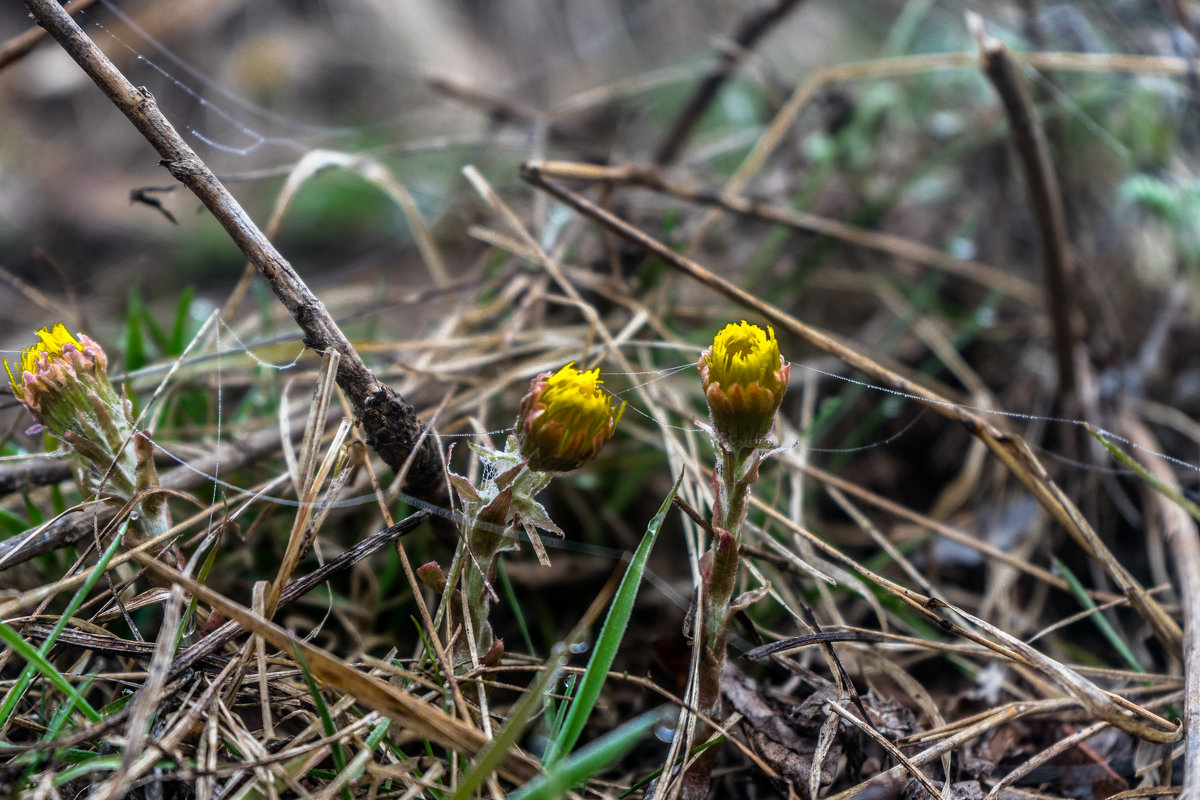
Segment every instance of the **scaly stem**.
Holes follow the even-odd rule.
[[[703,636],[699,669],[697,707],[708,718],[718,718],[721,710],[720,686],[726,657],[727,627],[739,566],[740,530],[746,514],[750,488],[757,475],[758,449],[752,448],[734,451],[717,442],[721,459],[715,481],[718,496],[713,516],[714,540],[702,564],[702,590]],[[681,796],[686,800],[699,800],[707,795],[711,772],[718,748],[711,748],[701,755],[684,776]],[[707,734],[707,726],[700,726],[701,737]]]

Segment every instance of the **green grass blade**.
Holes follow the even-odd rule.
[[[191,308],[195,299],[196,291],[192,284],[184,287],[177,305],[169,340],[169,348],[167,355],[175,356],[183,353],[189,339],[189,323],[191,316]]]
[[[96,772],[113,771],[119,768],[123,757],[119,754],[113,755],[101,755],[80,763],[57,774],[52,782],[57,789],[73,781]]]
[[[1102,614],[1095,613],[1090,616],[1093,622],[1101,633],[1134,671],[1141,673],[1146,671],[1140,664],[1127,644]],[[1079,604],[1084,608],[1093,612],[1097,607],[1095,602],[1087,595],[1086,589],[1070,569],[1057,558],[1053,558],[1052,563],[1056,572],[1062,576]]]
[[[562,729],[564,719],[567,711],[575,696],[575,692],[578,681],[578,675],[572,674],[567,677],[563,694],[563,699],[558,705],[555,711],[553,719],[548,726],[549,734],[552,738],[557,738]]]
[[[366,746],[372,751],[379,746],[390,729],[391,723],[391,719],[385,718],[374,725],[366,739]]]
[[[556,681],[569,656],[568,648],[561,642],[554,646],[544,668],[534,679],[510,713],[504,726],[496,735],[478,754],[470,769],[459,782],[452,800],[468,800],[476,790],[495,770],[526,730],[535,713],[541,708],[546,692]]]
[[[293,646],[293,652],[320,717],[325,736],[331,738],[337,735],[338,730],[320,688],[312,674],[305,658],[299,647]],[[342,746],[336,741],[331,743],[331,755],[338,773],[346,770],[346,759]],[[343,787],[343,797],[347,800],[351,800],[348,787]]]
[[[29,521],[6,509],[0,508],[0,529],[10,535],[15,535],[26,531],[31,527],[35,527]]]
[[[109,562],[116,553],[122,541],[130,521],[126,519],[88,577],[76,592],[60,616],[49,636],[48,635],[37,652],[43,659],[53,646],[70,619],[80,607],[106,569]],[[17,704],[38,668],[33,661],[27,660],[27,664],[0,706],[0,727],[6,725]]]
[[[537,655],[522,608],[522,604],[518,601],[504,566],[503,558],[497,561],[497,575],[508,606],[514,614],[516,622],[522,635],[528,654],[536,659]]]
[[[1090,425],[1085,424],[1085,429],[1116,458],[1128,467],[1136,472],[1141,479],[1179,505],[1191,515],[1195,520],[1200,521],[1200,507],[1164,484],[1152,475],[1140,464],[1127,454],[1119,449],[1102,433]]]
[[[0,621],[0,640],[39,671],[56,688],[65,695],[68,701],[77,705],[88,720],[93,723],[101,721],[101,715],[89,704],[54,666],[43,655],[24,639],[10,626]]]
[[[548,768],[547,772],[508,795],[509,800],[552,800],[563,796],[574,786],[618,761],[635,746],[656,726],[668,717],[669,707],[662,707],[646,713],[598,738],[567,758]]]
[[[726,736],[720,735],[708,741],[695,745],[689,752],[678,755],[671,769],[677,768],[707,749],[723,744]],[[618,796],[618,800],[622,800],[637,791],[646,786],[666,772],[666,767],[659,767],[632,785]]]
[[[596,646],[576,695],[561,729],[545,755],[544,763],[549,771],[571,751],[578,739],[595,705],[608,672],[615,658],[629,621],[650,553],[682,480],[681,476],[647,527],[646,533],[634,554],[618,589],[597,641]]]
[[[126,372],[132,372],[139,369],[147,363],[147,355],[141,322],[142,312],[142,306],[138,289],[136,285],[130,289],[127,306],[125,322],[126,326],[124,341],[124,359]]]

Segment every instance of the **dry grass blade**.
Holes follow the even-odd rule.
[[[299,497],[301,505],[294,519],[285,554],[267,600],[267,619],[272,617],[281,594],[303,555],[307,553],[328,510],[328,503],[336,501],[336,496],[345,480],[350,468],[346,456],[345,443],[353,424],[343,419],[316,474],[306,476],[304,491]],[[339,471],[322,502],[318,496],[326,479],[335,468]],[[316,441],[311,443],[313,451],[317,450]]]
[[[406,729],[441,746],[466,755],[474,755],[488,742],[480,731],[433,706],[419,701],[385,682],[355,670],[325,651],[303,642],[290,632],[255,615],[250,611],[156,560],[137,552],[134,557],[150,571],[218,609],[228,618],[285,652],[297,651],[303,654],[314,676],[328,685],[355,698],[364,705],[389,717]],[[514,780],[527,780],[538,772],[536,762],[517,752],[510,752],[502,761],[501,773]]]
[[[1017,654],[1022,659],[1049,677],[1093,715],[1134,736],[1154,743],[1168,743],[1178,741],[1183,735],[1183,727],[1171,723],[1118,695],[1104,691],[1075,671],[994,626],[956,608],[955,612]]]
[[[857,785],[831,796],[828,800],[848,800],[855,797],[874,796],[874,791],[894,792],[899,790],[899,785],[911,767],[920,767],[931,762],[973,740],[980,737],[1021,716],[1026,710],[1017,705],[1011,705],[997,710],[979,722],[963,729],[915,755],[908,757],[906,765],[896,765],[885,771],[871,777]]]
[[[1089,739],[1108,727],[1108,722],[1099,722],[1065,738],[1034,756],[1015,768],[996,783],[989,791],[987,797],[996,797],[1008,787],[1012,785],[1041,765],[1064,753]]]
[[[1184,756],[1183,797],[1193,800],[1200,794],[1200,677],[1200,634],[1197,630],[1200,620],[1200,533],[1196,521],[1178,503],[1147,486],[1148,501],[1157,513],[1174,563],[1183,610],[1184,625],[1183,656],[1185,683],[1182,726],[1186,734]],[[1143,423],[1126,413],[1121,419],[1122,427],[1132,444],[1145,452],[1159,452],[1158,444]],[[1179,480],[1160,458],[1152,458],[1145,468],[1151,476],[1172,491],[1180,493]]]
[[[874,727],[860,719],[842,706],[832,701],[828,704],[833,712],[866,734],[884,748],[913,778],[917,780],[933,798],[946,798],[947,796],[937,789],[930,779],[913,763],[889,740],[877,731]]]

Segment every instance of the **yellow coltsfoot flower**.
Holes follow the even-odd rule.
[[[107,357],[98,343],[81,333],[72,335],[62,323],[37,331],[38,342],[22,351],[17,364],[4,363],[14,395],[52,436],[72,448],[78,482],[86,489],[125,500],[131,499],[137,492],[157,486],[151,441],[146,433],[136,431],[129,400],[117,392],[107,375]],[[140,503],[144,527],[165,530],[166,513],[162,495]]]
[[[602,388],[598,368],[580,373],[571,362],[555,373],[542,373],[533,379],[529,392],[521,401],[516,430],[522,457],[527,459],[530,469],[540,472],[565,472],[573,470],[595,457],[601,448],[612,436],[626,404],[619,407]]]
[[[703,389],[716,435],[723,444],[732,450],[757,447],[763,444],[772,427],[789,379],[791,366],[782,357],[773,331],[769,326],[766,330],[743,321],[737,324],[730,324],[717,334],[711,346],[703,352],[698,363]]]
[[[76,423],[79,409],[91,410],[93,402],[88,395],[96,395],[114,411],[122,408],[121,401],[107,376],[107,357],[99,345],[84,334],[72,335],[61,322],[50,327],[37,330],[39,340],[34,346],[22,350],[19,361],[13,366],[5,358],[5,367],[14,396],[24,404],[41,424],[60,436]]]

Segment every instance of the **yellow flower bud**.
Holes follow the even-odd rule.
[[[4,364],[14,395],[54,437],[69,446],[78,481],[83,489],[128,501],[139,492],[154,489],[159,485],[153,461],[153,445],[148,433],[135,430],[131,404],[112,384],[107,373],[107,357],[99,344],[83,334],[72,335],[62,323],[37,331],[38,343],[23,350],[16,365]],[[169,512],[163,494],[155,494],[138,503],[141,533],[153,536],[170,528]]]
[[[582,373],[575,369],[572,362],[555,373],[542,373],[532,380],[529,393],[521,400],[516,432],[522,457],[528,459],[529,468],[539,472],[564,472],[573,470],[595,457],[603,445],[613,434],[624,409],[624,403],[618,408],[602,387],[598,368]]]
[[[38,341],[34,346],[22,350],[19,361],[5,366],[14,395],[52,435],[70,445],[82,462],[90,462],[98,474],[109,474],[110,490],[130,497],[136,486],[137,444],[127,445],[133,432],[129,402],[116,391],[107,374],[107,357],[99,344],[83,334],[72,335],[62,323],[37,331]],[[80,474],[92,474],[85,467]]]
[[[61,322],[37,331],[38,341],[34,346],[22,350],[19,361],[13,366],[5,359],[5,366],[14,396],[28,408],[40,422],[59,435],[73,426],[80,411],[90,412],[98,399],[111,412],[121,412],[121,401],[107,376],[107,357],[99,345],[84,334],[72,335]]]
[[[732,450],[757,447],[763,444],[772,427],[790,376],[790,366],[782,357],[773,331],[769,326],[766,330],[742,321],[738,324],[730,324],[717,334],[711,347],[704,351],[698,363],[703,388],[717,438]]]

